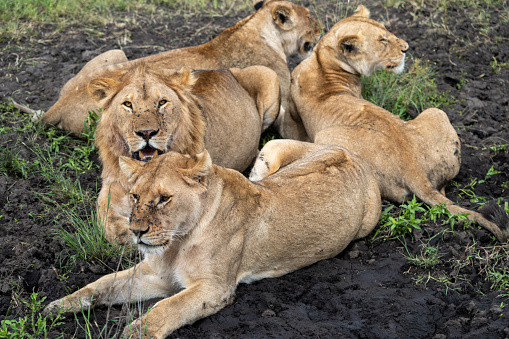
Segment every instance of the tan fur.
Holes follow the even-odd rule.
[[[251,163],[257,154],[260,135],[264,129],[274,121],[279,107],[279,80],[275,72],[263,66],[253,66],[240,70],[202,71],[154,69],[152,65],[140,61],[130,65],[131,69],[109,65],[108,71],[101,70],[88,86],[90,94],[104,111],[97,128],[96,142],[103,167],[102,186],[99,196],[99,215],[103,218],[106,237],[112,242],[125,243],[128,232],[128,216],[119,212],[120,207],[125,205],[125,196],[129,186],[118,165],[118,156],[132,156],[142,160],[149,160],[154,156],[171,150],[194,155],[207,147],[214,163],[242,171]],[[240,83],[248,84],[245,89]]]
[[[280,79],[283,112],[287,110],[290,88],[290,72],[286,63],[286,57],[297,54],[304,57],[308,55],[314,43],[319,37],[318,25],[307,9],[287,1],[268,1],[258,11],[231,27],[226,29],[214,39],[202,45],[169,51],[139,59],[151,64],[155,68],[164,68],[179,69],[184,66],[194,69],[212,69],[243,68],[254,65],[263,65],[275,71]],[[123,51],[113,50],[104,53],[91,60],[82,70],[63,87],[58,100],[41,118],[42,123],[55,126],[79,136],[90,111],[99,109],[96,102],[88,95],[87,83],[95,76],[93,73],[108,65],[119,64],[126,68],[130,68],[133,61],[128,61]]]
[[[300,64],[293,72],[291,92],[296,111],[302,121],[310,140],[317,143],[341,145],[367,161],[372,167],[377,177],[382,197],[400,203],[414,194],[421,200],[430,205],[445,203],[451,213],[469,213],[469,217],[492,232],[501,242],[507,238],[497,225],[487,220],[477,212],[466,210],[456,205],[438,191],[450,180],[456,176],[460,167],[460,141],[446,114],[438,109],[429,109],[423,112],[414,120],[406,122],[382,108],[362,99],[360,75],[367,75],[379,68],[401,72],[408,44],[391,33],[381,24],[366,17],[369,13],[360,5],[358,10],[354,15],[338,22],[321,40],[314,49],[311,56]]]
[[[365,236],[374,228],[380,215],[381,202],[377,184],[368,166],[345,149],[336,146],[304,144],[291,140],[277,140],[268,143],[262,152],[269,155],[272,144],[284,143],[285,147],[301,149],[312,148],[312,153],[290,163],[270,177],[256,184],[249,181],[240,173],[211,164],[207,152],[192,157],[170,152],[144,164],[128,158],[120,158],[121,168],[133,185],[129,199],[131,218],[131,239],[144,254],[144,260],[132,269],[108,275],[72,294],[48,305],[44,312],[57,312],[62,306],[76,312],[101,304],[132,302],[156,297],[165,298],[154,305],[149,312],[125,329],[124,336],[131,338],[163,338],[178,328],[214,313],[232,302],[237,285],[269,277],[277,277],[313,263],[337,255],[354,239]]]

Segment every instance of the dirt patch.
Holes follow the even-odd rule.
[[[170,338],[298,338],[498,338],[509,337],[509,313],[502,308],[501,302],[507,303],[507,289],[492,289],[493,282],[486,278],[497,276],[489,271],[490,254],[509,249],[498,246],[489,233],[474,226],[467,229],[456,226],[453,232],[443,232],[447,227],[430,222],[406,240],[406,250],[403,241],[367,238],[353,243],[340,255],[276,279],[268,279],[238,287],[234,304],[211,316],[176,331]],[[408,9],[387,9],[376,5],[370,6],[373,18],[384,22],[390,31],[409,42],[411,56],[432,61],[436,69],[438,89],[455,98],[444,108],[462,141],[462,165],[460,173],[446,191],[448,197],[467,208],[476,209],[486,200],[501,198],[509,202],[509,148],[502,149],[509,141],[509,70],[506,63],[509,59],[509,24],[504,4],[484,9],[490,16],[482,22],[463,11],[449,11],[446,17],[436,16],[424,7],[411,13]],[[249,14],[245,12],[222,17],[211,17],[206,15],[161,17],[127,14],[133,18],[120,25],[110,25],[92,30],[73,26],[58,36],[48,26],[37,37],[15,42],[0,42],[0,97],[10,97],[33,108],[47,110],[55,101],[62,86],[89,60],[104,51],[121,47],[133,59],[173,48],[201,44]],[[36,193],[45,193],[44,178],[34,172],[25,178],[12,175],[0,176],[0,261],[0,320],[11,319],[23,314],[23,308],[16,304],[15,293],[38,291],[52,301],[95,280],[117,266],[114,261],[104,263],[79,260],[66,278],[59,277],[64,247],[50,235],[55,226],[51,218],[44,217],[45,207]],[[116,320],[122,312],[122,306],[96,308],[93,315],[100,330],[109,318],[108,330],[101,334],[95,329],[95,337],[110,337],[122,323]],[[421,253],[423,241],[437,247],[441,254],[440,263],[430,270],[411,265],[404,255]],[[28,135],[11,133],[0,134],[1,147],[15,147],[17,155],[28,161],[35,160]],[[73,317],[69,317],[48,337],[82,338],[86,336]],[[97,191],[100,168],[78,177],[82,187]],[[318,12],[323,16],[334,11],[336,6],[320,2]],[[500,173],[487,176],[491,167]],[[61,224],[69,223],[62,217]]]

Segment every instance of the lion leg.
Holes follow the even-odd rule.
[[[116,64],[129,61],[122,50],[110,50],[94,58],[85,65],[82,70],[67,82],[61,90],[57,102],[46,112],[40,117],[40,121],[46,125],[51,125],[72,133],[77,136],[81,136],[81,132],[88,117],[88,112],[94,110],[98,109],[97,103],[91,98],[88,92],[87,87],[90,80],[90,76],[95,71],[105,66]]]
[[[86,286],[70,295],[52,302],[46,306],[42,313],[46,314],[53,313],[58,313],[60,309],[75,313],[92,308],[99,305],[110,305],[162,297],[166,297],[172,293],[173,285],[161,280],[157,272],[154,272],[147,263],[144,261],[129,269],[115,273],[109,274]]]
[[[280,113],[274,124],[279,133],[283,138],[304,141],[309,142],[310,140],[304,125],[300,117],[294,112],[298,112],[294,106],[291,101],[287,105],[282,105],[281,108]],[[285,111],[285,106],[287,107]]]
[[[439,192],[438,190],[432,187],[430,182],[426,180],[427,182],[421,185],[413,185],[413,187],[409,187],[412,193],[414,193],[420,200],[429,205],[433,206],[444,202],[450,213],[454,215],[459,213],[468,214],[468,219],[477,223],[495,235],[500,242],[505,242],[509,236],[509,224],[507,221],[509,218],[501,218],[498,212],[496,216],[492,218],[492,221],[487,219],[480,213],[465,209],[457,205]],[[498,225],[493,221],[498,221],[500,225]]]
[[[109,242],[119,244],[127,244],[130,236],[129,225],[129,216],[131,212],[128,199],[128,191],[118,182],[114,182],[110,184],[104,181],[98,197],[98,222],[102,225],[105,237]]]
[[[262,132],[266,130],[276,119],[279,113],[280,105],[280,83],[279,78],[275,72],[268,68],[263,66],[252,66],[242,69],[235,68],[229,69],[240,84],[249,94],[255,101],[262,123]]]
[[[255,161],[255,163],[249,177],[250,181],[259,181],[267,177],[276,172],[281,168],[297,160],[314,151],[318,150],[321,146],[314,144],[288,139],[278,139],[269,141],[265,144]]]
[[[434,187],[440,188],[457,175],[460,169],[461,159],[461,147],[459,138],[454,128],[451,124],[445,112],[439,109],[431,108],[424,111],[415,119],[406,123],[413,128],[412,134],[420,136],[421,140],[416,139],[416,144],[418,148],[415,153],[419,163],[426,172],[429,179]]]
[[[214,284],[207,281],[196,283],[171,297],[160,301],[151,308],[148,313],[125,328],[122,338],[155,338],[162,339],[178,328],[215,313],[229,304],[233,301],[235,286],[231,285],[225,287],[224,284]]]

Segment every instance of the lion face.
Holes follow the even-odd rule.
[[[261,10],[270,10],[274,22],[279,29],[279,34],[287,57],[296,54],[305,57],[309,56],[312,50],[314,45],[318,40],[320,36],[320,31],[316,20],[311,15],[307,8],[297,5],[287,1],[265,1]]]
[[[368,76],[378,69],[382,68],[397,73],[403,72],[406,52],[408,49],[408,43],[402,39],[400,39],[385,28],[383,24],[369,18],[369,11],[362,6],[359,6],[354,15],[339,21],[323,39],[323,45],[328,46],[333,46],[337,58],[342,62],[342,66],[347,72]]]
[[[119,157],[120,168],[133,184],[129,199],[132,210],[129,220],[130,224],[130,235],[132,243],[137,244],[140,250],[146,253],[160,253],[175,241],[181,240],[199,221],[204,209],[207,186],[207,177],[212,165],[211,159],[207,151],[193,157],[173,152],[160,156],[155,157],[152,161],[145,163],[125,157]]]
[[[146,64],[140,63],[127,70],[119,70],[111,72],[107,75],[91,81],[89,85],[89,92],[94,99],[100,103],[103,108],[102,118],[100,122],[108,127],[100,130],[106,130],[111,143],[119,143],[124,151],[122,155],[143,161],[148,161],[157,155],[172,150],[183,152],[193,136],[203,139],[203,133],[200,129],[204,129],[197,114],[197,109],[193,105],[193,98],[190,91],[195,80],[193,75],[187,68],[180,71],[162,70],[151,70]],[[203,148],[203,140],[198,142]]]

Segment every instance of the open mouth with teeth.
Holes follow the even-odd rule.
[[[151,147],[147,145],[146,147],[138,151],[132,153],[132,158],[138,160],[142,161],[147,162],[152,159],[156,156],[164,153],[164,152],[157,149]]]

